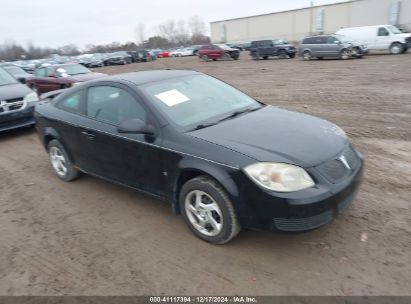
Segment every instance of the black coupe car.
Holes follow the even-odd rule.
[[[240,231],[240,227],[274,231],[302,231],[317,228],[329,222],[352,202],[360,184],[363,164],[362,156],[350,143],[341,128],[325,120],[263,104],[225,83],[210,76],[194,71],[161,70],[129,73],[92,81],[70,88],[50,101],[40,103],[36,108],[37,129],[50,158],[51,164],[57,176],[66,182],[75,179],[80,171],[150,194],[168,201],[175,213],[182,213],[189,227],[198,237],[211,243],[222,244],[228,242]]]

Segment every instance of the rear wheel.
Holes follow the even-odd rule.
[[[268,59],[268,56],[263,56],[263,59],[266,60]]]
[[[58,140],[52,139],[48,144],[47,148],[49,156],[50,162],[56,175],[62,180],[67,182],[73,180],[78,177],[78,171],[73,165],[66,152],[64,148]]]
[[[304,51],[303,54],[303,60],[311,60],[312,56],[311,57],[311,52],[309,51]]]
[[[223,188],[216,182],[212,179],[205,176],[201,176],[188,181],[182,188],[180,194],[180,205],[185,221],[193,233],[201,239],[214,244],[224,244],[228,242],[238,234],[241,228],[239,223],[232,203]]]
[[[393,43],[390,47],[390,53],[395,55],[403,53],[404,48],[402,44],[398,43]]]

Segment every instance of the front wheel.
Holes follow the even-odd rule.
[[[350,57],[350,53],[347,49],[343,49],[340,54],[340,58],[344,60],[349,59]]]
[[[209,60],[209,57],[206,55],[202,55],[201,58],[203,60],[206,62],[210,61]]]
[[[73,165],[69,158],[67,153],[64,148],[59,141],[54,139],[50,141],[47,147],[48,152],[49,156],[50,162],[55,173],[61,180],[66,181],[71,181],[78,177],[79,172]]]
[[[278,57],[281,59],[285,59],[287,58],[287,54],[285,50],[280,50],[278,53]]]
[[[403,45],[399,43],[393,43],[390,47],[390,53],[395,55],[403,53],[403,49],[404,49]]]
[[[223,188],[212,179],[205,176],[201,176],[188,181],[182,188],[180,194],[180,205],[185,221],[193,233],[201,239],[214,244],[225,244],[235,237],[241,229],[232,203]]]

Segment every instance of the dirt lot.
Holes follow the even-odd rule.
[[[98,69],[109,74],[147,69],[177,68],[198,70],[219,77],[267,103],[315,115],[329,120],[344,128],[353,142],[363,153],[366,159],[365,179],[358,197],[342,216],[317,231],[293,235],[279,235],[244,230],[230,245],[213,246],[199,240],[191,234],[181,218],[172,215],[169,206],[159,201],[88,176],[71,183],[60,182],[53,174],[45,152],[33,130],[23,130],[0,134],[0,295],[143,295],[175,294],[232,295],[236,294],[259,295],[411,295],[411,53],[397,56],[377,55],[351,61],[329,60],[304,62],[298,59],[286,60],[251,61],[245,52],[238,62],[202,62],[195,58],[161,59],[155,62]]]

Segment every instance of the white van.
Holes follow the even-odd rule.
[[[392,25],[376,25],[374,26],[355,27],[349,28],[343,28],[337,31],[336,34],[342,35],[347,37],[348,39],[356,41],[367,46],[371,50],[389,50],[393,54],[398,54],[406,52],[411,46],[411,34],[402,32],[396,27]]]

